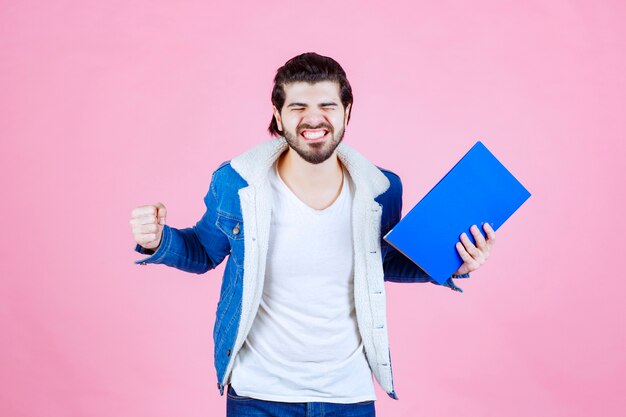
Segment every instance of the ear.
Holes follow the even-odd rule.
[[[345,114],[344,121],[345,119],[344,126],[344,130],[347,126],[347,124],[348,118],[349,116],[351,111],[351,107],[352,103],[349,103],[345,110]]]
[[[272,109],[275,117],[278,128],[281,131],[283,131],[282,123],[280,113],[274,105],[272,105]]]

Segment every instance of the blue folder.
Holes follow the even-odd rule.
[[[464,262],[458,253],[455,245],[460,239],[461,233],[465,232],[472,243],[477,244],[469,228],[474,224],[478,226],[482,235],[487,238],[482,225],[487,221],[495,231],[532,195],[527,190],[495,157],[479,140],[453,167],[383,238],[427,273],[438,283],[443,284]]]

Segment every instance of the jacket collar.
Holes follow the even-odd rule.
[[[258,144],[232,159],[231,166],[251,186],[255,186],[267,180],[269,169],[276,160],[289,146],[283,136],[276,139]],[[390,187],[390,182],[381,170],[354,148],[342,142],[337,146],[337,155],[348,171],[358,190],[366,191],[374,198],[386,191]]]

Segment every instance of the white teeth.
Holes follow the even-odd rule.
[[[326,132],[324,131],[312,132],[306,131],[307,132],[303,133],[303,136],[308,139],[316,139],[321,137],[325,135]]]

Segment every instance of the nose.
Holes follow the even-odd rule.
[[[321,110],[317,109],[308,109],[301,119],[301,124],[306,124],[315,127],[322,125],[328,125],[329,121],[326,118]]]

